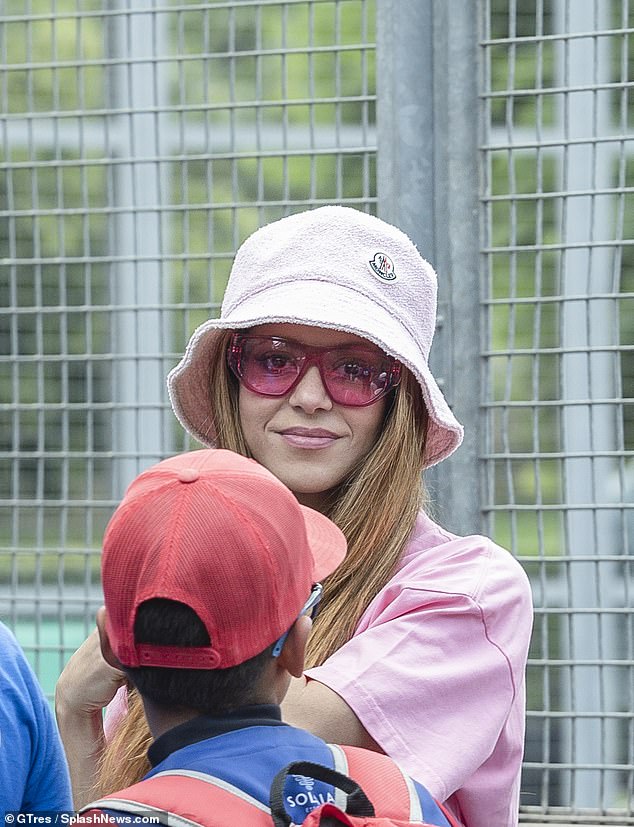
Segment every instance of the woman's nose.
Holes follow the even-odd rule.
[[[295,407],[299,407],[308,413],[313,413],[319,410],[331,410],[333,406],[332,402],[321,377],[319,369],[315,363],[307,368],[307,370],[290,394],[288,400],[289,404]]]

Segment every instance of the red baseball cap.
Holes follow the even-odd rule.
[[[151,666],[200,669],[219,669],[238,665],[263,651],[292,626],[310,594],[312,585],[333,572],[346,555],[346,537],[327,517],[300,504],[290,490],[261,465],[238,454],[223,449],[205,449],[173,456],[142,472],[129,486],[104,533],[102,560],[102,582],[107,613],[106,626],[113,651],[124,667]],[[196,612],[208,631],[211,644],[202,648],[134,643],[134,623],[139,604],[154,598],[166,598],[184,603]]]

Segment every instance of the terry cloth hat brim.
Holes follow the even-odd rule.
[[[454,416],[428,367],[427,354],[421,352],[413,331],[409,331],[399,318],[351,287],[305,277],[300,279],[273,284],[247,298],[221,318],[208,320],[196,329],[189,342],[183,358],[168,376],[168,388],[174,412],[185,429],[203,444],[214,447],[216,436],[209,381],[210,355],[214,341],[221,331],[243,329],[269,323],[302,324],[345,331],[367,339],[403,363],[418,380],[429,416],[427,436],[422,463],[423,468],[433,466],[450,455],[462,442],[463,428]],[[311,280],[315,282],[315,290],[306,289]]]

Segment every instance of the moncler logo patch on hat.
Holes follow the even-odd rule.
[[[374,274],[382,280],[387,281],[391,281],[396,279],[396,275],[394,269],[394,265],[390,257],[383,253],[377,251],[372,260],[368,262]]]

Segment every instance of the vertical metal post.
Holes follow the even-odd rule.
[[[619,707],[619,688],[602,661],[618,658],[619,632],[608,610],[621,591],[615,565],[599,558],[619,552],[611,546],[616,534],[612,510],[598,508],[610,495],[610,482],[616,470],[615,460],[605,454],[616,451],[616,414],[611,400],[616,398],[617,355],[609,347],[617,345],[618,327],[614,299],[609,296],[618,290],[608,247],[599,245],[610,238],[611,218],[604,200],[592,194],[610,190],[610,145],[596,140],[609,135],[610,121],[607,93],[595,90],[611,80],[607,38],[592,37],[592,33],[610,28],[606,5],[596,0],[560,0],[558,30],[573,36],[564,43],[559,85],[567,89],[560,114],[565,142],[562,175],[566,196],[562,224],[564,250],[562,258],[562,367],[561,384],[567,553],[569,557],[568,592],[570,657],[573,662],[570,691],[572,719],[570,737],[571,763],[576,766],[571,793],[573,807],[614,807],[617,791],[614,775],[595,768],[600,764],[618,763],[617,735],[601,720],[601,713]]]
[[[478,4],[447,0],[377,0],[377,167],[379,215],[404,230],[439,273],[439,320],[431,358],[432,367],[458,419],[466,425],[464,443],[456,454],[425,476],[443,524],[458,533],[478,531],[481,523],[478,453],[480,449],[480,320],[478,190],[478,133],[477,54]]]
[[[161,155],[159,121],[166,88],[160,59],[167,54],[164,15],[156,13],[154,0],[136,0],[133,12],[117,16],[113,42],[119,62],[114,71],[114,114],[111,121],[112,141],[121,162],[115,165],[115,255],[117,262],[113,277],[113,301],[117,309],[113,331],[114,392],[118,407],[113,438],[116,457],[116,489],[119,495],[141,469],[160,459],[167,446],[163,445],[161,430],[161,408],[166,394],[161,355],[166,339],[161,308],[161,203],[166,194],[159,160]]]
[[[433,0],[377,0],[377,169],[378,211],[381,218],[398,226],[411,237],[423,256],[433,262],[435,256],[434,193],[435,178],[434,135],[433,6]]]

